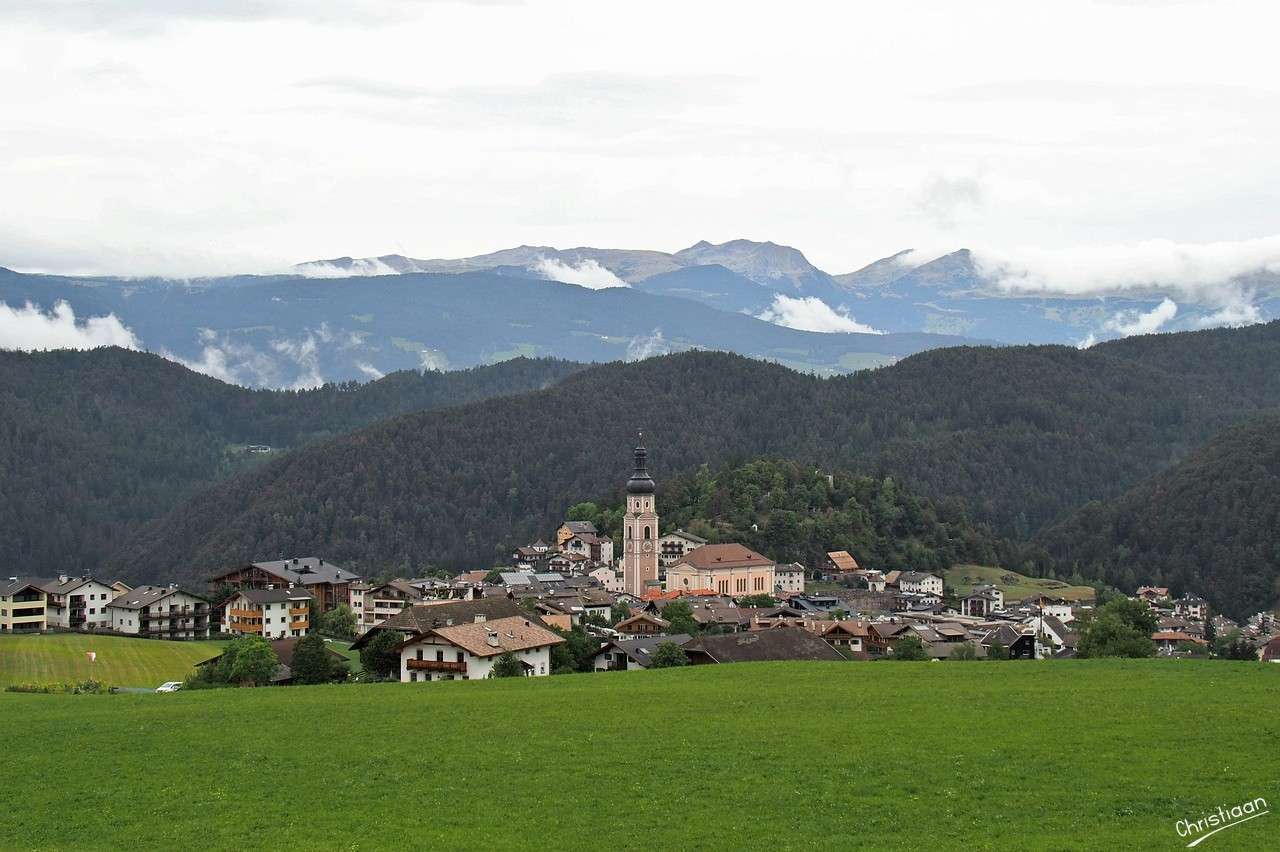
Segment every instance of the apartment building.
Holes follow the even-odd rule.
[[[0,633],[36,633],[43,632],[47,629],[46,610],[46,592],[39,586],[40,581],[29,578],[11,577],[0,583]]]
[[[124,634],[175,640],[202,639],[209,637],[211,608],[209,600],[171,584],[166,586],[143,585],[116,596],[107,606],[110,629]]]
[[[309,592],[299,587],[259,589],[241,589],[227,601],[224,607],[223,621],[225,632],[238,635],[258,635],[268,639],[295,638],[307,635],[310,626],[309,622],[310,608],[313,598]]]

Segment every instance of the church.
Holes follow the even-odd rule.
[[[643,433],[640,432],[638,444],[634,450],[634,468],[626,487],[626,502],[623,520],[623,540],[622,551],[624,592],[641,598],[648,589],[660,588],[659,572],[658,519],[655,496],[656,485],[647,469],[647,451],[644,445]]]

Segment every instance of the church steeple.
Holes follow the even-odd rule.
[[[627,493],[635,495],[640,494],[652,494],[655,490],[655,484],[647,469],[647,450],[644,444],[643,432],[638,434],[638,444],[634,450],[634,471],[627,484]]]
[[[634,469],[627,483],[623,522],[624,535],[623,556],[624,589],[629,593],[638,597],[659,584],[659,533],[656,507],[655,484],[647,469],[647,453],[643,433],[639,433],[638,443],[634,450]]]

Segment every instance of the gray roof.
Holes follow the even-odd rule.
[[[520,616],[545,627],[540,618],[527,612],[504,594],[500,597],[487,597],[470,600],[454,600],[412,605],[385,620],[382,625],[372,628],[355,641],[351,647],[358,650],[381,630],[388,629],[408,634],[419,634],[435,628],[475,622],[477,616],[483,616],[486,621],[505,617]]]
[[[601,653],[617,651],[625,654],[631,660],[645,668],[651,665],[653,655],[661,644],[671,642],[679,646],[689,641],[692,637],[687,634],[671,634],[673,635],[645,637],[623,640],[617,640],[607,643],[597,651],[597,656]]]
[[[14,579],[7,579],[0,583],[0,596],[8,596],[21,591],[29,586],[33,587],[42,592],[46,591],[42,584],[48,581],[41,578],[31,577],[18,577]]]
[[[169,596],[180,592],[207,602],[207,598],[176,586],[165,586],[143,585],[121,594],[111,601],[109,606],[117,609],[137,610],[154,605]]]
[[[257,562],[251,563],[256,567],[271,573],[297,585],[309,585],[321,583],[348,583],[362,578],[358,575],[320,558],[311,557]]]
[[[98,581],[88,575],[80,577],[67,577],[64,583],[60,578],[45,579],[39,581],[41,588],[49,594],[66,594],[78,588],[91,582],[97,582],[101,585],[110,587],[110,584]]]
[[[573,533],[578,534],[584,533],[593,534],[597,533],[597,529],[593,522],[587,521],[566,521],[564,525]]]
[[[507,586],[518,585],[527,585],[533,583],[535,578],[533,574],[529,572],[500,572],[501,580],[502,584]]]
[[[840,661],[845,659],[835,648],[819,637],[807,630],[797,628],[785,627],[776,629],[751,631],[698,637],[682,645],[686,652],[705,655],[713,661],[719,663],[782,660]]]
[[[277,588],[273,589],[241,589],[237,594],[256,604],[308,600],[312,600],[312,595],[303,588]]]

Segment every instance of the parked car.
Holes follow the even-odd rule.
[[[182,682],[174,681],[169,682],[165,682],[154,691],[157,693],[171,693],[179,691],[182,686]]]

